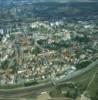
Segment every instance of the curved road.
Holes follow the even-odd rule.
[[[57,79],[52,79],[48,82],[46,83],[42,83],[34,86],[20,87],[9,89],[0,89],[0,98],[4,98],[2,97],[7,98],[11,98],[18,97],[16,98],[21,97],[25,97],[31,95],[35,94],[34,95],[41,92],[46,91],[55,86],[61,85],[66,83],[69,82],[77,81],[78,79],[78,81],[82,79],[87,77],[88,78],[92,78],[89,76],[92,76],[97,70],[98,72],[98,60],[97,60],[85,68],[82,69],[72,73],[73,74],[68,75],[62,79],[56,80]]]

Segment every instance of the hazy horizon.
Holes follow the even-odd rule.
[[[16,2],[21,1],[19,2],[23,1],[27,1],[30,2],[28,1],[35,2],[98,2],[98,0],[81,0],[83,1],[79,0],[0,0],[0,2],[11,2],[18,1]]]

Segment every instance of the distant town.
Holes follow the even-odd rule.
[[[36,17],[37,15],[30,18],[25,18],[34,14],[30,12],[25,13],[25,8],[28,12],[30,8],[26,8],[26,4],[23,7],[24,12],[22,12],[21,8],[22,6],[20,5],[16,7],[15,8],[13,3],[13,9],[8,6],[7,7],[0,8],[1,9],[0,14],[0,86],[5,85],[13,85],[31,81],[31,80],[37,83],[37,81],[52,80],[56,80],[63,79],[64,77],[84,68],[98,59],[98,24],[97,19],[98,17],[96,13],[96,15],[92,13],[87,12],[88,14],[92,14],[91,16],[84,14],[82,18],[81,14],[83,13],[79,13],[79,12],[78,8],[76,8],[70,6],[70,9],[66,7],[67,17],[63,17],[66,15],[61,14],[61,13],[64,9],[60,6],[61,4],[58,6],[58,11],[59,11],[61,15],[58,17],[54,16],[56,13],[55,10],[51,12],[55,12],[52,16],[50,14],[50,18],[47,18],[49,15],[45,16],[45,13],[38,14],[38,12],[42,9],[38,10],[37,7],[33,8],[40,17]],[[19,16],[19,12],[23,13],[23,19]],[[47,8],[42,6],[44,10],[48,10],[48,6]],[[75,14],[80,14],[80,17],[75,16]],[[30,2],[30,6],[28,5],[32,10],[32,5]],[[72,15],[72,16],[67,12],[70,11]],[[6,8],[11,9],[6,11],[5,10]],[[72,10],[73,8],[74,8],[74,11],[73,13]],[[81,5],[80,7],[79,9],[81,9]],[[84,19],[85,17],[86,15],[86,19]],[[8,14],[8,16],[5,15]],[[41,3],[40,6],[42,5]],[[44,17],[41,16],[43,15]],[[71,17],[74,16],[73,18]]]

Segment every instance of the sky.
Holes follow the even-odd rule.
[[[75,1],[80,2],[87,2],[94,1],[98,1],[98,0],[33,0],[31,1],[42,2],[51,2],[49,1],[54,2],[75,2],[73,1],[77,2]]]
[[[42,2],[51,2],[49,1],[54,2],[75,2],[73,1],[77,2],[75,1],[80,2],[87,2],[94,1],[98,1],[98,0],[33,0],[31,1]]]
[[[98,0],[0,0],[0,2],[7,2],[20,1],[27,1],[30,2],[28,1],[32,2],[30,1],[35,2],[85,2],[98,1]]]
[[[61,0],[62,1],[68,2],[71,1],[77,1],[81,2],[90,1],[98,1],[98,0]],[[60,1],[60,0],[56,0],[59,1]]]

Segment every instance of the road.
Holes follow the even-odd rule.
[[[42,83],[34,86],[20,87],[9,89],[0,89],[0,97],[10,98],[21,97],[25,97],[31,95],[40,94],[38,93],[46,91],[48,90],[55,86],[58,86],[66,83],[69,82],[77,81],[78,79],[78,81],[84,78],[84,79],[88,78],[92,78],[90,77],[95,73],[93,72],[98,71],[98,60],[97,60],[85,68],[82,69],[72,73],[72,74],[69,75],[62,79],[58,80],[53,79],[46,83]]]

